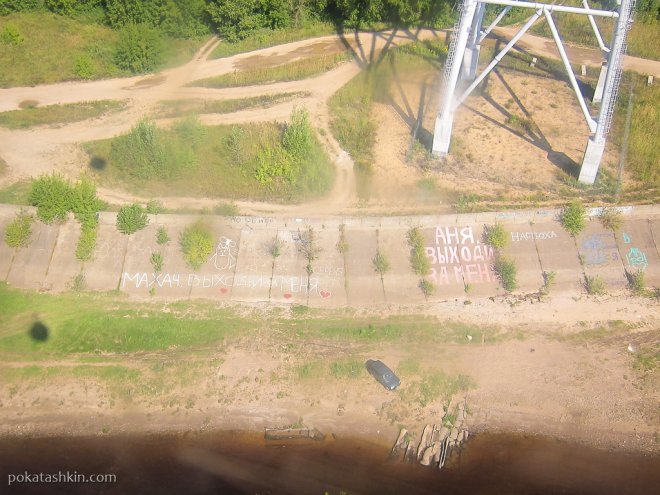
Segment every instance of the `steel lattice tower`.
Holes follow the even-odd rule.
[[[606,142],[606,136],[610,128],[621,78],[623,60],[626,49],[626,38],[632,22],[635,0],[618,0],[617,10],[602,10],[590,8],[587,0],[583,0],[583,7],[574,7],[535,2],[508,0],[463,0],[459,5],[459,18],[455,26],[446,62],[441,93],[441,108],[436,119],[432,152],[437,156],[448,155],[454,115],[456,110],[537,20],[542,16],[547,20],[560,56],[590,132],[579,175],[579,182],[592,185],[596,178]],[[553,12],[565,12],[578,15],[587,15],[603,55],[604,60],[593,101],[601,105],[597,116],[592,116],[580,89],[552,15]],[[483,40],[509,11],[513,7],[532,9],[533,14],[516,34],[481,73],[477,73],[480,45]],[[594,20],[594,16],[611,18],[615,20],[611,45],[606,46]],[[490,4],[505,7],[489,26],[483,29],[484,8]]]

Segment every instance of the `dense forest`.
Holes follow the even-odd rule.
[[[159,29],[173,37],[189,38],[216,31],[229,41],[238,41],[261,29],[281,29],[295,27],[317,20],[329,21],[341,28],[347,27],[358,28],[378,23],[401,26],[418,25],[434,25],[441,21],[446,21],[453,8],[455,0],[0,0],[0,16],[17,11],[48,10],[57,14],[69,16],[84,16],[114,28],[119,28],[131,24],[144,25]],[[638,0],[638,18],[655,22],[660,16],[660,0]]]

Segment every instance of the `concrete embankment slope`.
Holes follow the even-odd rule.
[[[609,292],[625,291],[627,283],[626,272],[644,271],[647,286],[660,287],[660,209],[653,206],[621,207],[625,222],[617,234],[603,228],[598,218],[599,209],[590,209],[588,227],[576,238],[570,237],[557,220],[558,210],[541,210],[414,217],[361,217],[338,220],[304,218],[232,217],[163,214],[151,216],[148,228],[129,236],[117,232],[115,213],[101,213],[98,240],[92,261],[81,263],[74,257],[80,226],[74,221],[48,226],[35,221],[29,248],[11,249],[3,241],[0,245],[0,280],[16,287],[55,292],[68,290],[77,274],[84,272],[87,289],[99,291],[118,289],[137,298],[177,299],[204,298],[221,301],[291,303],[322,307],[363,306],[385,304],[413,304],[426,301],[419,287],[420,278],[411,269],[406,233],[410,227],[418,226],[424,235],[426,252],[433,266],[429,279],[438,287],[429,301],[467,297],[490,297],[505,293],[492,268],[494,252],[482,239],[484,226],[500,222],[511,238],[503,253],[517,264],[519,293],[537,292],[544,282],[543,272],[554,272],[556,281],[551,291],[556,294],[583,293],[584,276],[600,276]],[[215,234],[214,250],[200,270],[190,270],[181,254],[178,241],[182,230],[201,217]],[[301,232],[312,226],[319,250],[311,277],[307,273],[307,261],[299,249]],[[382,280],[373,268],[372,259],[378,250],[389,260],[390,268]],[[4,230],[20,208],[0,205],[0,232],[4,239]],[[164,260],[163,271],[154,274],[150,259],[152,252],[160,252]],[[165,226],[171,239],[165,246],[157,245],[156,232],[159,226]],[[276,237],[281,244],[281,255],[274,259],[268,250]],[[337,249],[341,239],[348,249]]]

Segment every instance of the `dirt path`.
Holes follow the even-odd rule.
[[[550,58],[559,59],[559,55],[554,40],[526,33],[516,45],[524,49],[541,56]],[[572,63],[576,63],[594,66],[600,66],[603,60],[600,50],[572,45],[564,43],[568,56]],[[660,61],[649,60],[629,55],[626,55],[624,59],[624,69],[634,71],[643,74],[652,75],[655,77],[660,77]],[[519,26],[501,26],[493,30],[495,34],[510,39],[517,33],[520,28]]]
[[[188,98],[229,99],[287,92],[303,92],[310,94],[266,109],[258,108],[227,114],[204,115],[201,120],[208,124],[224,124],[261,121],[286,121],[294,106],[306,106],[317,129],[321,130],[323,144],[336,166],[337,179],[331,193],[324,198],[304,205],[306,215],[327,214],[341,214],[358,206],[352,158],[339,146],[329,129],[330,117],[327,105],[328,98],[349,81],[384,47],[410,42],[417,38],[445,38],[446,32],[425,30],[413,34],[406,31],[350,34],[342,38],[335,35],[295,42],[210,61],[208,56],[220,40],[212,37],[187,64],[152,75],[88,82],[70,82],[29,88],[23,87],[0,90],[0,111],[15,110],[23,100],[37,100],[41,106],[104,99],[127,100],[126,110],[95,119],[52,127],[37,127],[27,130],[0,129],[0,156],[7,164],[7,172],[0,182],[0,186],[55,170],[75,178],[86,170],[88,158],[78,145],[83,142],[113,137],[128,130],[141,118],[153,111],[162,100]],[[331,50],[336,51],[346,47],[353,55],[353,60],[319,76],[303,80],[265,85],[223,89],[187,87],[190,82],[276,59],[285,62],[299,58],[306,53]],[[287,205],[253,202],[238,202],[241,211],[248,214],[261,212],[295,214],[302,208],[298,205]],[[217,198],[168,198],[160,198],[167,208],[197,208],[217,205]],[[522,44],[545,56],[558,57],[551,41],[526,34]],[[99,188],[100,197],[111,202],[144,201],[148,199],[121,191]],[[579,48],[569,48],[573,62],[599,64],[599,51]],[[626,61],[643,72],[660,74],[660,63],[627,57]],[[506,27],[497,31],[500,35],[509,36],[516,28]]]
[[[341,39],[334,35],[282,45],[214,60],[207,58],[219,41],[215,38],[210,39],[187,64],[153,75],[89,82],[71,82],[31,88],[15,88],[0,90],[0,111],[15,110],[23,100],[37,100],[41,106],[104,99],[128,100],[127,110],[98,118],[54,127],[37,127],[27,130],[0,130],[0,155],[7,162],[8,170],[0,185],[55,170],[76,178],[86,169],[88,157],[79,148],[79,143],[113,137],[130,129],[138,120],[151,112],[163,100],[181,98],[229,99],[287,92],[302,92],[310,94],[267,109],[257,108],[226,114],[204,115],[201,120],[208,124],[223,124],[262,121],[286,121],[294,106],[305,105],[322,136],[321,141],[336,165],[337,178],[332,192],[327,197],[305,205],[306,214],[338,212],[356,201],[352,160],[333,137],[329,128],[330,118],[327,106],[327,99],[358,73],[382,48],[412,41],[415,35],[407,32],[385,32],[381,33],[361,33]],[[190,82],[203,78],[220,75],[261,60],[268,60],[277,57],[284,62],[296,59],[302,53],[327,49],[332,42],[330,49],[347,48],[354,55],[354,59],[320,76],[298,81],[225,89],[215,89],[187,87]],[[269,211],[295,214],[299,206],[261,203],[239,202],[241,210],[247,212]],[[210,206],[217,204],[217,198],[163,198],[163,203],[170,208]],[[99,188],[100,197],[111,202],[141,201],[146,199],[120,191]],[[441,36],[430,30],[418,34],[423,38]]]

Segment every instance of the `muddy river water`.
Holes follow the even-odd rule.
[[[595,494],[660,494],[660,456],[606,451],[535,436],[530,437],[485,433],[472,437],[460,452],[451,457],[449,465],[441,470],[420,466],[387,461],[388,447],[357,438],[329,438],[320,442],[301,440],[267,443],[259,433],[231,432],[203,432],[175,435],[42,438],[17,437],[0,439],[0,493],[45,493],[114,494],[125,493],[196,494],[207,493],[230,494],[322,494],[357,493],[390,494]],[[89,483],[65,481],[65,475],[111,474],[117,477],[114,482]],[[36,478],[39,473],[43,473],[41,482]]]

